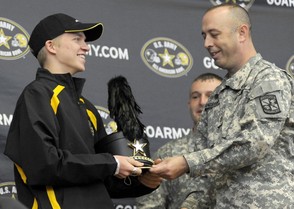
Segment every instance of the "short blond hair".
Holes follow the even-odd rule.
[[[37,59],[41,67],[43,67],[47,59],[47,49],[46,51],[45,47],[46,46],[42,47],[37,56]],[[55,38],[51,41],[57,45],[61,44],[59,42],[59,36]]]
[[[42,47],[37,56],[37,59],[41,67],[43,67],[47,57],[46,51],[45,47]]]

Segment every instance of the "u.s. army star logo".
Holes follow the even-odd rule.
[[[143,147],[145,147],[147,143],[145,143],[141,144],[140,142],[135,139],[134,142],[135,143],[129,143],[128,145],[133,148],[133,156],[134,156],[138,153],[139,153],[144,156],[146,156],[145,151],[144,153]]]
[[[264,95],[266,96],[261,96],[260,99],[261,106],[264,112],[264,113],[269,114],[276,114],[281,112],[277,99],[275,95]]]

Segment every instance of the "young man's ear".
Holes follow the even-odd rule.
[[[56,52],[55,49],[55,44],[53,40],[47,40],[45,43],[45,47],[47,50],[49,52],[54,54]]]

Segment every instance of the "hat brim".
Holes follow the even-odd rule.
[[[101,36],[103,32],[103,24],[101,23],[82,23],[76,26],[76,27],[69,30],[66,30],[63,32],[70,33],[84,32],[84,33],[86,37],[86,42],[88,42],[96,40],[101,37]]]

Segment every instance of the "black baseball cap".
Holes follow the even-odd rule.
[[[103,29],[103,23],[83,23],[72,17],[62,13],[57,13],[59,14],[54,14],[47,17],[40,21],[33,30],[33,31],[30,37],[29,44],[32,53],[36,57],[41,49],[45,44],[46,40],[51,40],[64,33],[69,33],[84,32],[86,38],[86,42],[94,41],[100,37],[102,33]]]

